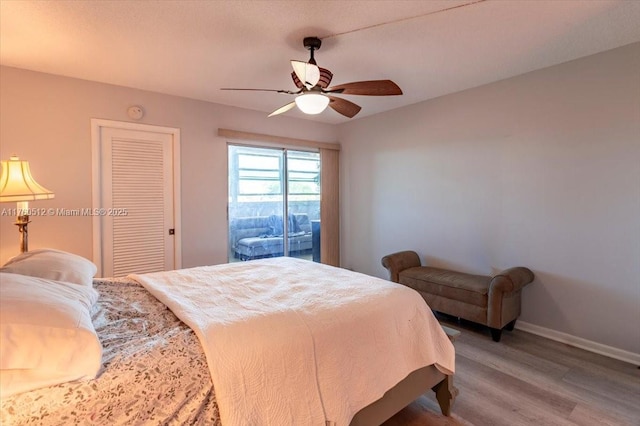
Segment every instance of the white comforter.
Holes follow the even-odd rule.
[[[341,269],[297,259],[285,257],[132,276],[196,332],[204,349],[212,377],[223,426],[268,425],[324,425],[327,421],[346,426],[357,412],[374,401],[414,370],[433,364],[444,373],[451,374],[454,370],[454,349],[422,298],[413,290],[383,280]]]

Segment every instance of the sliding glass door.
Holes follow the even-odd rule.
[[[295,150],[228,145],[229,185],[228,217],[229,221],[229,262],[269,257],[288,256],[299,257],[320,262],[320,158],[318,152],[302,151]]]

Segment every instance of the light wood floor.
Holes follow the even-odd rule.
[[[487,330],[468,323],[458,323],[444,317],[442,322],[463,332],[456,342],[456,373],[454,382],[459,391],[451,417],[442,416],[432,391],[422,396],[386,422],[385,426],[475,425],[503,425],[507,426],[530,425],[583,425],[640,426],[640,370],[637,366],[615,360],[521,331],[503,332],[501,343],[493,342]]]

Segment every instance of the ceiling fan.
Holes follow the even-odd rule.
[[[399,86],[390,80],[376,80],[347,83],[328,88],[333,76],[330,70],[317,66],[313,52],[321,48],[321,40],[316,37],[304,37],[303,46],[310,51],[310,60],[306,62],[291,60],[293,71],[291,75],[294,83],[299,90],[255,89],[229,88],[222,88],[222,90],[264,91],[281,93],[291,95],[298,95],[293,101],[277,109],[269,115],[269,117],[284,113],[297,106],[303,112],[307,114],[319,114],[328,106],[337,112],[349,118],[354,117],[362,108],[351,101],[334,96],[334,94],[351,95],[379,96],[402,95],[402,91]]]

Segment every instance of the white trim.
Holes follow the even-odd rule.
[[[175,269],[182,269],[182,262],[181,243],[182,239],[181,222],[181,159],[180,157],[181,147],[180,143],[181,139],[180,128],[174,128],[172,133],[174,138],[173,151],[173,165],[174,201],[174,227],[175,231],[174,244],[174,261]]]
[[[100,129],[102,120],[91,119],[91,132],[92,184],[92,208],[94,209],[101,205],[100,196],[101,175],[100,148]],[[96,277],[102,277],[102,262],[101,227],[101,222],[98,217],[94,216],[92,218],[92,260],[97,268]]]
[[[100,136],[102,127],[168,134],[173,136],[173,158],[174,224],[175,233],[174,244],[174,261],[175,269],[180,269],[182,265],[181,240],[181,191],[180,178],[181,174],[180,161],[180,129],[176,128],[144,124],[91,118],[92,179],[92,208],[101,208],[100,179],[101,174],[100,163]],[[102,268],[103,260],[101,244],[101,224],[100,217],[94,215],[92,221],[92,246],[93,250],[92,259],[98,270],[96,276],[102,277]]]
[[[516,329],[520,330],[579,348],[595,353],[626,362],[640,366],[640,354],[624,350],[595,342],[565,333],[518,320],[515,327]]]

